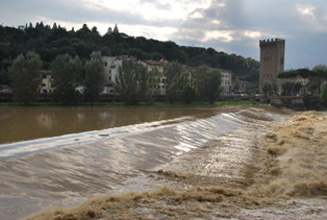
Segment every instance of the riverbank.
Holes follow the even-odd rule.
[[[207,102],[195,102],[187,104],[183,102],[177,102],[173,103],[165,102],[142,102],[137,105],[129,105],[124,102],[97,102],[93,103],[85,102],[81,102],[77,104],[71,105],[62,105],[61,103],[57,102],[36,102],[26,106],[19,103],[13,102],[0,102],[0,107],[20,107],[18,106],[27,107],[75,107],[92,106],[96,107],[99,106],[104,107],[137,106],[144,106],[167,107],[189,107],[196,106],[213,107],[229,105],[237,105],[235,106],[243,105],[241,106],[257,105],[261,104],[262,106],[262,103],[254,101],[245,100],[241,100],[235,99],[237,100],[223,101],[219,101],[211,104]]]
[[[326,165],[327,149],[327,114],[319,112],[304,112],[284,121],[276,123],[267,123],[263,133],[258,133],[255,125],[245,132],[240,130],[218,139],[201,151],[188,154],[173,163],[173,171],[166,167],[151,172],[146,176],[147,182],[155,181],[163,184],[160,188],[140,191],[120,193],[113,195],[104,195],[91,199],[76,207],[68,209],[52,208],[27,219],[145,219],[255,219],[327,219],[327,169]],[[239,132],[252,138],[251,142],[243,142],[234,136]],[[232,176],[234,172],[239,172],[238,178],[226,178],[226,174]],[[234,164],[242,165],[240,170],[235,171]],[[224,173],[224,177],[218,175],[222,169],[229,171]],[[232,160],[233,163],[224,163],[224,160]],[[246,153],[247,157],[237,157]],[[246,144],[248,148],[240,148]],[[223,157],[221,151],[226,151]],[[221,164],[226,164],[223,168]]]

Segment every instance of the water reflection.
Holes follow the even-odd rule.
[[[29,140],[39,138],[56,136],[66,134],[116,127],[153,121],[170,119],[185,116],[203,117],[213,115],[217,110],[213,108],[211,110],[207,108],[168,108],[146,107],[90,107],[62,108],[58,107],[36,108],[11,107],[0,109],[0,144],[25,140]]]
[[[53,119],[51,115],[41,114],[38,116],[37,117],[38,123],[40,126],[40,127],[48,129],[51,129],[53,126]]]

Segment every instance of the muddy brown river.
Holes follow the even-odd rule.
[[[212,108],[190,107],[174,107],[170,108],[158,107],[152,107],[147,107],[62,107],[9,107],[0,108],[0,144],[19,141],[28,140],[45,137],[50,137],[73,133],[111,128],[148,122],[155,121],[165,120],[188,116],[193,117],[204,117],[212,115],[219,110]]]
[[[234,107],[215,108],[201,107],[178,107],[170,108],[148,107],[82,107],[80,108],[4,108],[0,110],[0,219],[5,220],[17,219],[53,206],[68,207],[78,204],[93,196],[134,191],[152,190],[164,185],[177,189],[188,189],[192,185],[204,186],[214,185],[243,187],[251,185],[251,177],[265,166],[264,159],[266,151],[260,148],[258,142],[270,123],[281,121],[290,116],[284,112],[271,108],[253,107],[244,108]],[[148,210],[152,207],[148,205],[140,208],[151,217]],[[162,219],[180,219],[181,213],[175,211],[176,216]],[[184,212],[190,216],[195,216],[183,208]],[[156,207],[165,204],[153,202]],[[222,219],[217,216],[209,219]],[[234,213],[232,208],[226,211]],[[117,219],[112,215],[110,219]],[[184,181],[175,181],[180,178]]]

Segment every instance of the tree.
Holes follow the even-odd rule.
[[[317,73],[306,68],[302,68],[300,69],[290,70],[283,72],[278,75],[278,78],[287,79],[294,78],[298,80],[301,84],[303,97],[304,96],[306,96],[306,86],[308,83],[308,78],[311,77],[316,77],[317,75]]]
[[[83,66],[81,60],[77,57],[73,58],[67,54],[63,54],[65,55],[60,55],[53,61],[51,65],[51,69],[53,72],[53,83],[55,88],[54,91],[54,96],[56,100],[61,102],[66,105],[74,104],[78,102],[78,95],[77,87],[80,81]]]
[[[191,82],[194,88],[197,97],[198,96],[200,98],[204,98],[205,96],[205,89],[206,91],[205,85],[206,77],[209,70],[209,67],[205,65],[202,65],[195,69],[191,72],[192,76],[192,82]]]
[[[277,95],[278,95],[278,85],[276,83],[272,83],[271,85],[272,89],[272,94]]]
[[[327,66],[323,65],[318,65],[313,68],[313,70],[310,70],[306,68],[291,70],[278,74],[278,78],[288,79],[291,78],[295,79],[301,84],[302,92],[303,96],[307,96],[306,95],[307,86],[312,93],[313,91],[320,87],[319,84],[320,84],[322,80],[326,80],[327,78]]]
[[[315,76],[316,74],[312,71],[306,68],[301,68],[299,69],[294,69],[283,72],[278,75],[278,78],[287,78],[285,79],[292,78],[296,78],[300,77],[304,79],[306,79],[311,76]]]
[[[318,72],[322,71],[323,72],[327,72],[327,65],[326,65],[318,64],[320,65],[317,65],[312,69],[314,72]]]
[[[272,94],[273,88],[271,84],[269,83],[265,83],[262,88],[263,93],[266,99],[268,98],[268,96]]]
[[[41,59],[39,55],[33,52],[28,52],[25,58],[23,54],[21,54],[15,59],[11,67],[10,72],[10,76],[12,83],[13,90],[14,96],[14,100],[25,105],[29,105],[32,102],[38,100],[40,81],[40,77],[38,71],[42,68],[42,63]]]
[[[301,87],[300,83],[292,82],[286,82],[282,84],[282,95],[296,95],[300,92],[301,88]]]
[[[147,101],[151,102],[154,96],[160,95],[160,88],[158,87],[160,83],[160,81],[163,77],[163,75],[159,70],[158,68],[153,68],[149,71],[148,72],[149,77],[148,81],[149,91],[147,97]]]
[[[1,68],[0,71],[0,86],[3,85],[8,85],[9,83],[9,76],[7,70],[6,72],[4,68]]]
[[[117,25],[116,23],[113,30],[113,34],[118,34],[119,32],[119,30]]]
[[[320,99],[321,103],[325,106],[327,106],[327,84],[326,82],[322,84],[321,87]]]
[[[194,95],[200,98],[200,99],[208,101],[212,103],[217,99],[221,92],[221,74],[218,69],[212,69],[205,65],[201,65],[201,66],[197,68],[192,71],[191,83],[196,95]]]
[[[188,84],[188,85],[185,86],[182,93],[182,99],[186,104],[190,104],[191,102],[195,100],[196,96],[196,93],[193,87]]]
[[[104,82],[103,64],[101,58],[101,52],[92,52],[90,60],[86,62],[85,67],[85,79],[84,83],[85,89],[84,93],[85,97],[86,100],[91,102],[92,105],[97,100],[101,91],[103,90]]]
[[[301,68],[303,69],[290,70],[279,74],[278,77],[281,78],[294,78],[299,81],[300,85],[301,83],[302,94],[302,98],[304,106],[306,109],[310,108],[312,104],[313,104],[311,99],[307,96],[307,86],[308,88],[310,78],[322,77],[323,78],[327,76],[327,72],[323,71],[317,71],[317,72],[310,70],[306,68]]]
[[[120,97],[122,101],[124,101],[128,104],[133,104],[133,105],[137,104],[148,95],[149,89],[149,81],[150,79],[146,67],[138,63],[134,59],[124,57],[122,61],[122,67],[119,68],[118,74],[115,80],[115,86],[116,90]]]
[[[316,75],[316,77],[311,77],[309,83],[309,91],[314,94],[314,93],[319,94],[320,94],[321,90],[322,82],[326,81],[327,79],[327,65],[325,65],[319,64],[321,65],[316,65],[312,70]]]
[[[185,86],[186,86],[185,82],[187,77],[186,73],[183,71],[182,67],[179,63],[175,62],[171,62],[173,63],[167,63],[164,68],[164,75],[166,78],[166,95],[169,102],[172,103],[177,100],[180,100]]]
[[[213,69],[213,70],[207,72],[206,75],[204,84],[205,88],[204,90],[204,94],[207,99],[211,104],[215,102],[221,92],[221,73],[217,70]]]
[[[57,29],[57,25],[55,21],[52,27],[53,30]]]

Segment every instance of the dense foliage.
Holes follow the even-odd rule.
[[[221,86],[222,77],[220,72],[216,69],[210,68],[208,66],[202,65],[197,68],[192,68],[191,70],[183,69],[180,64],[175,62],[170,62],[172,63],[167,63],[164,69],[164,74],[166,78],[166,94],[168,101],[172,103],[172,102],[181,100],[186,103],[190,103],[197,100],[200,101],[207,101],[211,103],[215,102],[222,91]]]
[[[162,73],[155,68],[149,71],[142,63],[130,58],[124,57],[120,68],[115,80],[115,88],[121,100],[129,104],[137,104],[142,101],[145,102],[151,102],[153,97],[160,94],[160,87],[159,82],[165,82],[165,88],[166,98],[170,103],[182,101],[186,103],[190,103],[194,101],[207,101],[211,103],[216,101],[221,92],[221,73],[216,69],[210,68],[206,66],[202,66],[198,68],[182,68],[182,65],[176,62],[167,62]],[[200,82],[196,81],[201,78]]]
[[[151,81],[150,75],[145,66],[136,62],[132,59],[127,58],[123,58],[122,63],[122,67],[119,68],[119,72],[116,78],[116,83],[115,88],[119,95],[121,100],[129,104],[137,104],[145,99],[149,93],[149,86]]]
[[[27,52],[26,57],[22,54],[18,55],[14,61],[10,69],[10,77],[12,82],[12,86],[14,93],[14,100],[22,104],[27,105],[34,101],[38,100],[39,91],[40,79],[38,72],[42,66],[42,62],[38,54],[31,52]]]
[[[44,64],[44,68],[48,69],[51,63],[58,55],[67,54],[73,57],[78,55],[84,63],[93,51],[101,51],[102,55],[130,55],[142,60],[150,59],[159,60],[163,58],[169,61],[174,61],[191,66],[207,65],[211,67],[231,70],[236,76],[240,76],[241,79],[250,81],[257,85],[259,74],[258,75],[259,64],[255,59],[247,58],[233,54],[229,55],[223,52],[218,52],[211,48],[207,48],[179,46],[172,41],[163,42],[152,39],[147,39],[143,37],[133,37],[119,32],[117,27],[111,32],[102,36],[98,32],[96,27],[90,28],[85,24],[77,32],[73,29],[69,31],[55,23],[52,26],[41,23],[31,24],[17,28],[0,26],[0,84],[8,83],[8,78],[6,74],[8,72],[8,68],[16,57],[21,53],[25,53],[30,50],[39,53]]]
[[[321,86],[320,100],[323,105],[326,106],[327,106],[327,84],[325,83],[324,82]]]
[[[209,102],[210,103],[214,103],[218,97],[221,92],[221,87],[220,89],[221,81],[221,73],[216,70],[212,70],[208,72],[206,72],[205,77],[204,89],[205,93],[205,97]]]
[[[184,91],[184,87],[188,85],[187,80],[188,77],[186,72],[185,72],[180,64],[176,62],[172,62],[167,64],[166,64],[164,68],[164,74],[166,78],[166,96],[169,102],[172,103],[176,101],[181,99]]]
[[[85,100],[90,102],[92,103],[98,100],[99,94],[103,91],[104,83],[103,64],[101,58],[101,52],[92,52],[90,60],[86,62],[85,67],[85,76],[84,83],[83,83],[85,87],[84,96],[85,94]]]
[[[317,66],[312,69],[314,70],[311,70],[307,68],[293,69],[283,72],[278,75],[278,78],[285,79],[294,79],[301,85],[302,95],[306,96],[307,90],[312,94],[319,92],[319,88],[322,81],[327,79],[327,70],[326,66],[322,65],[317,65]]]
[[[83,66],[81,60],[77,57],[73,57],[67,53],[63,55],[59,55],[54,61],[51,65],[51,69],[53,72],[52,78],[53,80],[53,84],[55,88],[54,92],[54,96],[55,100],[60,102],[66,105],[74,104],[78,102],[79,94],[77,88],[81,80],[81,75],[83,70]]]
[[[294,96],[299,94],[301,89],[301,84],[298,82],[286,81],[288,82],[283,83],[282,86],[282,95],[289,96]]]

